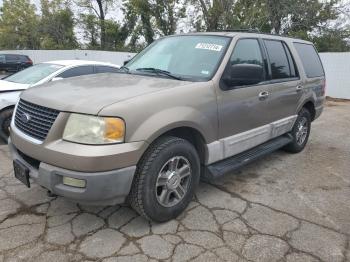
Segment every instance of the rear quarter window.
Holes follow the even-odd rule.
[[[294,43],[294,45],[301,60],[303,65],[303,67],[308,78],[313,78],[323,76],[325,75],[323,67],[319,56],[314,46],[310,44],[300,43]]]

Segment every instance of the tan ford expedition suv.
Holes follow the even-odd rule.
[[[311,124],[322,112],[325,95],[325,75],[320,59],[314,47],[310,42],[277,36],[243,32],[222,32],[218,33],[201,33],[171,36],[156,41],[121,68],[119,74],[105,74],[72,78],[35,87],[23,92],[15,110],[11,125],[9,144],[14,161],[15,176],[29,187],[32,181],[47,189],[51,194],[65,197],[79,203],[98,205],[111,205],[127,202],[138,212],[148,219],[161,222],[175,218],[184,210],[191,200],[200,179],[212,180],[230,172],[264,155],[281,148],[293,153],[302,151],[308,140]]]

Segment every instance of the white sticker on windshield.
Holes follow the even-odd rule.
[[[214,51],[219,52],[222,50],[223,46],[221,45],[206,43],[198,43],[195,48],[198,49],[202,49]]]

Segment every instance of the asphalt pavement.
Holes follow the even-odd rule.
[[[329,102],[322,117],[314,122],[309,143],[302,153],[294,155],[279,151],[230,175],[211,184],[201,183],[195,198],[186,211],[179,218],[164,224],[156,224],[146,221],[127,206],[97,207],[80,206],[60,197],[49,198],[45,190],[34,184],[32,188],[28,189],[14,178],[11,159],[6,145],[0,146],[0,261],[101,261],[105,262],[120,261],[242,261],[285,261],[289,262],[322,261],[336,262],[350,261],[350,143],[350,102]]]

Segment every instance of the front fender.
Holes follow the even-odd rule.
[[[140,124],[137,127],[130,136],[129,139],[131,141],[136,141],[145,140],[150,143],[151,143],[160,136],[165,133],[173,129],[181,127],[189,127],[194,129],[201,133],[203,137],[208,139],[215,138],[215,133],[216,127],[212,125],[210,119],[204,114],[198,110],[185,106],[180,107],[169,108],[156,113],[147,118]]]
[[[13,92],[4,92],[0,93],[0,111],[1,111],[6,108],[13,107],[14,107],[17,102],[18,102],[19,98],[20,95],[22,91],[15,91]]]

